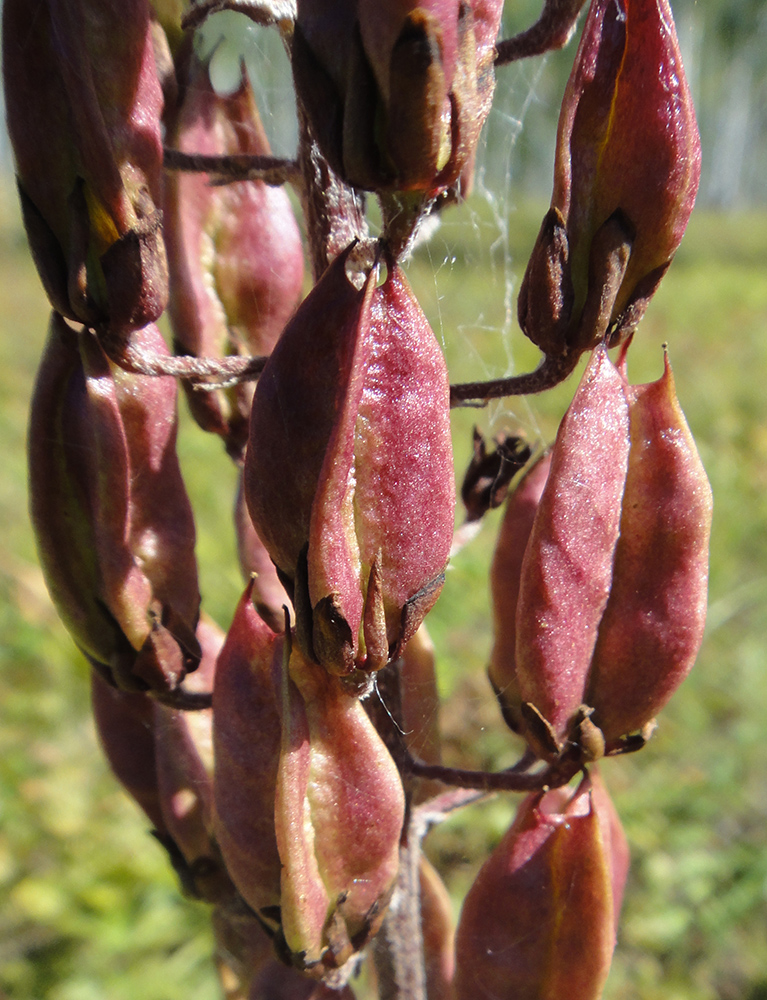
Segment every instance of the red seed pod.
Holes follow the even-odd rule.
[[[212,709],[183,712],[155,702],[154,709],[154,730],[157,779],[163,816],[168,832],[190,866],[202,858],[210,859],[214,851],[212,844],[213,766]],[[224,641],[224,633],[210,621],[201,621],[196,632],[202,651],[202,658],[188,685],[189,690],[209,693],[213,691],[216,660]]]
[[[283,678],[283,734],[275,808],[277,839],[282,862],[281,899],[282,931],[294,961],[308,973],[331,984],[343,985],[354,967],[353,957],[372,938],[382,923],[397,874],[405,805],[403,790],[398,770],[356,695],[345,692],[338,679],[293,650],[290,657],[290,678]]]
[[[282,641],[259,617],[250,601],[250,585],[240,600],[224,645],[218,659],[213,697],[214,785],[214,829],[228,872],[247,903],[276,925],[280,896],[280,861],[275,832],[274,806],[281,740],[281,700]]]
[[[60,316],[53,314],[48,342],[39,372],[31,411],[29,435],[30,508],[41,564],[52,599],[67,629],[83,652],[118,684],[129,689],[173,690],[200,659],[195,633],[200,601],[194,553],[195,525],[175,452],[177,387],[174,379],[130,375],[110,364],[91,331],[75,331]],[[151,325],[136,333],[133,340],[140,350],[168,355],[159,331]]]
[[[411,637],[439,594],[452,538],[454,493],[447,373],[439,347],[399,268],[393,264],[383,285],[375,287],[375,268],[358,291],[345,274],[351,247],[331,265],[284,332],[261,377],[252,410],[251,441],[245,464],[245,493],[251,517],[281,575],[293,587],[299,641],[306,652],[335,673],[349,674],[357,667],[369,671],[382,667]]]
[[[702,641],[707,603],[708,551],[712,512],[711,490],[692,437],[676,397],[672,372],[667,357],[663,376],[654,383],[629,388],[631,446],[611,593],[600,628],[585,701],[595,709],[593,719],[608,741],[641,729],[660,711],[692,667]]]
[[[498,699],[505,720],[514,732],[521,732],[523,727],[520,711],[521,699],[516,672],[516,620],[523,560],[543,490],[547,480],[551,464],[551,451],[538,458],[525,474],[507,500],[490,572],[490,581],[493,612],[493,629],[494,641],[488,669],[488,676]]]
[[[332,4],[318,0],[299,0],[292,52],[295,85],[324,154],[336,171],[353,186],[380,191],[415,191],[434,196],[457,184],[463,171],[468,181],[478,136],[492,100],[494,46],[502,9],[500,2],[460,3],[456,0],[429,0],[392,4],[355,0]]]
[[[603,842],[607,848],[610,861],[610,869],[615,929],[617,933],[624,892],[630,864],[629,845],[620,818],[596,765],[589,770],[592,784],[592,803],[599,819]]]
[[[94,669],[91,674],[92,683],[91,694],[95,724],[100,743],[114,775],[147,815],[154,829],[162,835],[168,834],[161,806],[157,781],[152,699],[143,692],[126,692],[112,686]]]
[[[428,764],[439,764],[441,760],[441,739],[439,721],[440,699],[437,685],[435,648],[424,622],[406,645],[400,659],[399,682],[401,705],[403,738],[408,750],[413,757]],[[444,790],[444,786],[439,783],[416,779],[411,790],[411,802],[418,803]]]
[[[464,902],[456,936],[457,966],[455,983],[457,1000],[553,1000],[567,996],[568,1000],[599,1000],[610,965],[615,939],[610,850],[604,839],[596,797],[592,795],[588,777],[571,797],[565,788],[529,796],[521,805],[513,825],[481,869]]]
[[[126,692],[111,686],[94,670],[92,674],[92,702],[98,736],[114,774],[148,816],[160,841],[169,851],[184,886],[191,894],[211,902],[231,898],[233,889],[212,839],[212,755],[211,710],[181,712],[159,703],[144,692]],[[209,692],[212,688],[216,657],[223,641],[223,634],[212,622],[202,621],[198,627],[197,634],[202,652],[202,659],[188,686],[192,691]]]
[[[520,291],[519,316],[523,331],[550,356],[594,348],[610,329],[611,345],[625,341],[635,328],[681,241],[697,192],[700,170],[700,141],[668,0],[592,0],[560,113],[551,208],[544,221]]]
[[[3,6],[3,59],[8,127],[14,151],[24,222],[41,279],[54,308],[71,319],[94,325],[109,323],[114,332],[138,329],[160,317],[167,300],[167,266],[161,232],[160,195],[162,163],[161,113],[162,94],[156,68],[148,0],[9,0]]]
[[[437,871],[422,854],[420,861],[419,877],[421,921],[424,951],[424,967],[427,996],[447,1000],[453,995],[452,984],[455,972],[455,934],[452,904],[449,894]]]
[[[223,992],[227,1000],[354,1000],[354,994],[348,985],[341,991],[332,991],[287,966],[275,957],[273,942],[258,921],[248,913],[236,913],[219,907],[214,910],[212,920],[216,946],[215,957]]]
[[[285,190],[258,182],[213,186],[205,173],[187,173],[169,172],[165,182],[164,221],[171,285],[169,312],[177,352],[209,357],[241,353],[267,356],[299,301],[303,279],[303,258],[300,234]],[[208,67],[189,51],[179,71],[183,88],[180,104],[172,116],[167,143],[184,152],[208,155],[267,155],[270,151],[250,85],[244,73],[237,90],[226,96],[217,94],[210,83]],[[202,428],[222,435],[232,456],[241,459],[247,439],[253,382],[214,392],[200,392],[189,385],[187,395],[193,415]]]
[[[353,957],[380,927],[397,872],[400,836],[404,819],[404,796],[398,771],[357,697],[343,690],[338,679],[304,658],[287,637],[274,635],[254,611],[247,588],[218,661],[213,707],[215,756],[215,830],[227,868],[242,896],[278,934],[282,952],[307,974],[340,988],[354,968]]]
[[[551,726],[555,744],[567,738],[574,718],[582,702],[598,630],[610,593],[629,450],[629,422],[625,383],[603,348],[596,349],[561,425],[552,452],[550,473],[539,504],[523,561],[516,621],[516,671],[521,701],[531,703]],[[543,756],[556,755],[555,746],[535,746]]]

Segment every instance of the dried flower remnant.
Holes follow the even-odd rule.
[[[600,802],[593,794],[587,777],[573,795],[566,788],[532,795],[521,803],[514,823],[481,869],[464,902],[457,932],[457,969],[455,987],[457,1000],[555,1000],[564,996],[576,1000],[598,1000],[610,966],[615,939],[611,844],[606,843],[599,814]]]
[[[175,452],[177,387],[174,379],[128,375],[109,362],[91,331],[74,329],[54,312],[33,398],[29,432],[30,509],[42,567],[52,599],[67,629],[89,660],[119,686],[132,690],[173,691],[199,660],[200,650],[195,634],[200,601],[194,552],[195,532],[193,517]],[[160,355],[168,352],[157,328],[150,326],[134,335],[137,347]]]
[[[171,280],[169,312],[177,352],[210,358],[233,353],[268,355],[298,302],[303,282],[303,255],[300,235],[286,191],[258,182],[213,186],[205,173],[186,174],[174,171],[166,175],[164,204],[165,230]],[[180,59],[181,101],[172,114],[167,143],[180,151],[208,155],[268,155],[269,148],[250,85],[243,73],[239,86],[231,95],[218,95],[210,82],[208,67],[191,50]],[[253,392],[252,382],[216,392],[202,392],[187,383],[189,405],[200,427],[221,435],[234,458],[242,459],[248,433],[248,420]]]
[[[700,141],[690,94],[684,74],[673,19],[667,0],[592,0],[560,115],[551,207],[544,220],[520,290],[518,312],[523,331],[549,356],[579,354],[596,346],[609,330],[611,345],[625,341],[636,327],[680,243],[695,200],[700,172]]]
[[[162,93],[155,62],[148,0],[31,0],[6,0],[3,6],[3,48],[7,114],[25,226],[41,280],[55,309],[69,318],[92,326],[108,323],[113,332],[123,334],[157,319],[167,303],[168,278],[159,211],[162,157],[161,132]]]
[[[284,332],[261,377],[251,416],[251,444],[245,462],[245,494],[254,525],[295,599],[298,639],[305,653],[339,675],[379,669],[392,658],[415,631],[440,592],[452,536],[454,494],[446,367],[435,338],[397,266],[392,264],[385,281],[376,288],[374,268],[359,289],[346,277],[351,247],[329,267]]]

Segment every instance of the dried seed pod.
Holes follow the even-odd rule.
[[[611,593],[600,627],[585,700],[595,709],[593,719],[608,741],[641,729],[660,711],[692,667],[702,641],[707,603],[708,555],[712,510],[711,490],[692,437],[676,397],[673,377],[667,357],[663,376],[654,383],[629,388],[631,445]]]
[[[261,377],[252,410],[251,441],[245,464],[245,493],[253,523],[295,600],[298,638],[305,653],[338,674],[380,669],[415,632],[439,594],[452,537],[454,493],[447,373],[439,347],[399,268],[392,264],[385,282],[377,288],[373,269],[358,290],[345,274],[351,247],[330,266],[284,332]]]
[[[505,721],[514,732],[521,732],[523,727],[520,711],[522,701],[516,674],[516,621],[523,560],[542,493],[548,477],[551,464],[551,453],[547,452],[539,457],[526,472],[507,500],[490,572],[490,581],[493,612],[493,628],[494,642],[488,668],[488,676],[498,699]]]
[[[449,894],[437,871],[422,854],[420,861],[419,876],[421,922],[424,950],[424,968],[427,996],[447,1000],[452,996],[452,984],[455,972],[455,932],[452,905]]]
[[[468,184],[478,136],[490,106],[494,86],[493,57],[502,6],[500,2],[460,3],[456,0],[426,0],[392,5],[362,0],[348,0],[330,5],[316,0],[299,0],[292,54],[295,86],[324,154],[335,170],[352,186],[379,191],[412,191],[434,196],[457,184],[462,174]]]
[[[700,170],[700,141],[668,0],[622,0],[592,0],[560,113],[551,208],[544,220],[519,293],[519,319],[525,334],[551,357],[593,349],[609,330],[612,345],[626,340],[635,328],[681,241],[697,192]]]
[[[521,805],[514,823],[480,871],[463,904],[456,937],[457,965],[455,984],[457,1000],[554,1000],[565,996],[574,1000],[598,1000],[609,969],[615,940],[610,847],[605,843],[596,800],[587,777],[571,797],[566,789],[531,795]]]
[[[175,452],[177,387],[174,379],[129,375],[110,363],[90,330],[75,331],[59,316],[53,313],[48,342],[40,368],[32,404],[29,434],[30,509],[42,567],[54,604],[74,640],[92,662],[124,688],[173,691],[201,656],[195,635],[200,602],[194,553],[195,525]],[[139,350],[168,354],[157,328],[149,326],[133,335]]]
[[[114,332],[127,333],[159,318],[167,301],[167,269],[159,210],[162,161],[161,122],[162,94],[156,68],[148,0],[31,0],[9,0],[3,6],[3,58],[8,126],[13,148],[25,227],[41,279],[54,308],[67,317],[93,326],[108,323]]]
[[[357,697],[344,691],[340,681],[293,649],[290,658],[290,678],[283,677],[283,735],[275,810],[277,837],[282,862],[281,907],[283,935],[294,962],[312,975],[342,984],[353,969],[353,956],[373,937],[383,920],[398,870],[400,838],[404,821],[404,795],[398,770]]]
[[[230,875],[246,902],[276,927],[279,922],[281,864],[275,832],[274,808],[281,739],[281,703],[282,641],[259,617],[251,601],[249,585],[239,603],[217,663],[213,702],[214,778],[214,826],[216,837]]]
[[[169,312],[177,352],[209,357],[241,353],[267,356],[299,301],[303,280],[303,258],[300,234],[286,191],[258,182],[213,186],[206,174],[175,172],[167,174],[164,195],[164,220],[171,281]],[[209,155],[265,155],[270,152],[249,82],[243,72],[239,86],[231,95],[217,95],[210,81],[207,66],[190,51],[181,62],[182,98],[171,120],[167,144],[186,152]],[[221,435],[233,457],[241,459],[247,439],[253,382],[214,392],[201,392],[187,383],[187,397],[194,417],[203,428]]]
[[[154,715],[152,698],[142,692],[125,692],[110,684],[94,669],[91,674],[91,694],[95,725],[100,743],[114,775],[147,815],[154,829],[164,837],[168,835],[160,800],[156,769],[156,753],[153,728]]]
[[[241,895],[277,933],[282,954],[306,974],[340,988],[353,969],[352,959],[376,931],[382,921],[397,872],[400,836],[404,819],[404,796],[398,772],[357,697],[344,691],[338,679],[304,658],[288,637],[274,635],[254,611],[247,588],[218,661],[214,705],[215,779],[215,829],[227,868]]]
[[[598,629],[610,592],[629,450],[629,422],[625,383],[603,348],[597,348],[560,426],[552,451],[550,473],[539,503],[522,566],[516,624],[516,675],[522,702],[531,703],[552,729],[555,744],[566,739],[582,702]],[[555,755],[555,747],[539,745],[535,748],[544,756]],[[535,733],[527,734],[536,743]]]

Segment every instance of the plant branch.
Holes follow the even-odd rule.
[[[570,39],[574,31],[578,15],[585,0],[546,0],[540,17],[531,27],[511,38],[497,43],[495,65],[500,66],[522,59],[540,55],[548,51],[564,47]]]
[[[299,168],[295,160],[270,156],[238,154],[232,155],[214,155],[187,153],[177,149],[165,147],[163,164],[166,170],[220,175],[212,184],[226,184],[243,181],[254,181],[259,180],[271,186],[280,186],[288,182],[295,182],[300,179]]]
[[[450,388],[450,406],[454,407],[509,396],[535,394],[552,388],[564,381],[575,368],[580,356],[577,351],[556,357],[546,356],[539,366],[532,372],[490,381],[452,384]]]

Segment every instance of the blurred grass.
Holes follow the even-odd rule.
[[[767,757],[764,720],[767,716],[767,290],[767,216],[698,215],[630,350],[632,381],[655,379],[661,372],[661,344],[668,340],[679,395],[709,473],[715,498],[709,628],[697,667],[663,715],[658,733],[642,754],[603,765],[632,845],[633,863],[616,957],[606,1000],[763,1000],[767,995],[767,850]],[[35,366],[44,338],[48,312],[10,202],[0,206],[0,413],[4,466],[0,487],[0,997],[36,1000],[213,998],[217,996],[204,909],[181,899],[160,847],[148,836],[143,818],[112,781],[100,756],[88,715],[87,671],[51,608],[36,562],[26,511],[24,449],[26,415]],[[454,213],[410,266],[410,278],[447,352],[453,380],[489,377],[534,366],[537,357],[511,323],[512,292],[537,230],[542,210],[526,205],[503,219],[482,199]],[[490,642],[486,576],[499,514],[490,515],[479,537],[455,559],[429,626],[439,649],[446,757],[469,766],[512,764],[520,748],[503,728],[483,675]],[[229,515],[235,475],[217,442],[194,431],[184,419],[180,449],[199,523],[198,547],[205,609],[226,626],[240,589]],[[511,819],[514,800],[499,798],[458,815],[432,834],[427,847],[460,897],[484,856]],[[468,457],[473,423],[492,434],[505,427],[549,440],[575,386],[570,384],[535,400],[511,400],[454,414],[458,469]]]

